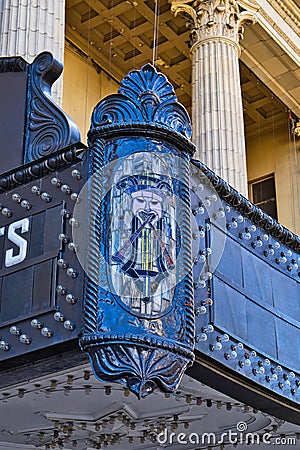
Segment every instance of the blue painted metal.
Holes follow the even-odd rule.
[[[196,170],[191,182],[193,187],[191,207],[199,230],[203,230],[199,245],[198,255],[194,262],[194,297],[196,316],[196,355],[203,359],[204,355],[212,369],[216,367],[230,369],[239,376],[268,392],[293,402],[295,406],[300,404],[300,376],[299,367],[300,359],[299,342],[300,320],[300,273],[299,238],[277,222],[242,196],[200,162],[192,161]],[[206,383],[214,385],[213,375]],[[214,195],[218,197],[218,202],[210,201]],[[218,258],[218,264],[213,263],[214,258]],[[208,246],[212,251],[205,252]]]
[[[76,148],[68,148],[49,157],[16,169],[15,171],[0,178],[0,210],[10,210],[8,215],[0,214],[0,328],[0,370],[37,360],[48,355],[58,354],[60,348],[66,350],[78,347],[78,338],[82,325],[82,306],[84,275],[77,257],[70,244],[72,237],[72,213],[76,200],[76,193],[80,191],[87,176],[86,172],[87,162],[81,159]],[[5,256],[14,244],[7,238],[9,227],[24,220],[28,223],[27,233],[21,233],[21,228],[17,226],[17,232],[27,245],[23,260],[9,267],[5,263]],[[76,270],[76,277],[69,276],[68,269]],[[62,267],[58,260],[65,260],[68,267]],[[14,254],[20,253],[20,248],[15,245]],[[80,177],[74,176],[74,171],[80,172]]]
[[[51,53],[47,52],[43,52],[36,57],[32,64],[28,66],[29,72],[28,76],[27,99],[27,117],[25,129],[26,135],[24,153],[24,164],[48,155],[70,145],[80,142],[80,133],[78,127],[74,122],[58,105],[54,103],[51,97],[51,88],[53,83],[58,79],[62,72],[63,67],[61,63],[53,57]]]
[[[121,82],[118,94],[109,96],[98,104],[94,109],[89,137],[91,168],[89,219],[88,281],[86,287],[84,315],[85,319],[85,330],[80,342],[82,349],[88,353],[96,376],[101,380],[115,381],[125,385],[140,398],[149,395],[157,386],[166,391],[175,391],[186,368],[193,361],[194,333],[194,315],[191,267],[190,197],[189,188],[189,158],[195,149],[188,139],[191,134],[191,125],[187,112],[178,102],[172,87],[164,75],[148,64],[138,71],[133,71]],[[140,210],[137,202],[147,203],[150,198],[153,202],[152,209],[145,206]],[[161,250],[159,255],[151,260],[155,248]],[[163,291],[163,283],[170,288],[168,292]],[[174,211],[174,219],[170,218],[170,210]],[[174,249],[170,249],[170,238],[174,244]],[[177,281],[172,286],[170,279]],[[146,251],[146,244],[152,249]]]

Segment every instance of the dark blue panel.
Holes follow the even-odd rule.
[[[277,341],[278,349],[278,358],[280,362],[284,362],[284,364],[297,371],[299,371],[298,363],[300,359],[300,348],[299,341],[300,331],[299,327],[294,327],[288,323],[280,319],[276,319],[276,329],[278,337]]]
[[[247,250],[243,248],[241,248],[243,271],[244,287],[244,291],[247,297],[254,299],[259,302],[263,304],[265,303],[272,306],[273,304],[273,300],[271,280],[270,271],[274,270],[270,266],[261,260],[255,255]]]
[[[31,226],[30,240],[29,253],[29,259],[38,257],[42,255],[44,250],[44,238],[43,233],[45,221],[45,212],[42,212],[32,217]]]
[[[45,223],[45,227],[43,231],[44,247],[44,251],[45,253],[49,252],[58,251],[60,246],[58,238],[59,234],[62,230],[62,217],[60,213],[62,206],[57,207],[46,210],[46,214]]]
[[[1,322],[9,321],[9,320],[29,314],[31,310],[34,268],[31,267],[6,276],[3,280],[1,302],[2,306],[1,311]]]
[[[251,346],[268,355],[276,359],[277,357],[276,335],[275,324],[275,316],[271,312],[264,309],[260,306],[254,303],[249,299],[247,299],[247,310],[246,317],[248,329],[248,342],[251,343]]]
[[[242,289],[243,283],[242,261],[241,254],[241,248],[234,240],[227,236],[225,243],[225,246],[222,257],[218,266],[215,273],[223,279],[228,281],[232,285]]]
[[[286,315],[300,322],[300,296],[299,283],[277,271],[273,269],[271,272],[272,291],[274,299],[274,305],[276,309],[277,309]]]
[[[213,288],[214,310],[215,318],[214,322],[219,327],[229,331],[244,340],[247,340],[247,315],[246,317],[247,300],[243,295],[216,277],[214,277]]]
[[[53,294],[52,296],[53,286],[52,282],[53,276],[53,260],[48,260],[35,266],[34,269],[33,295],[32,302],[32,312],[36,312],[45,309],[49,308],[53,302]]]
[[[27,71],[1,73],[0,69],[0,96],[1,100],[0,115],[0,133],[1,137],[0,156],[1,165],[0,166],[0,172],[2,173],[20,166],[23,162],[23,140],[26,99],[27,81]],[[24,63],[24,68],[26,68],[26,63],[20,58],[18,59]],[[0,62],[1,67],[1,59]]]

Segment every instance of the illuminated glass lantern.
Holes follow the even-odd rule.
[[[193,360],[194,336],[194,322],[189,180],[189,161],[195,147],[189,140],[191,133],[190,120],[184,107],[178,103],[174,90],[164,75],[148,64],[139,71],[133,71],[121,82],[118,94],[107,97],[97,105],[93,113],[89,136],[91,177],[81,195],[73,215],[86,227],[80,227],[74,241],[82,241],[88,237],[86,251],[77,253],[88,275],[85,299],[85,327],[81,342],[82,349],[88,353],[96,376],[101,380],[117,381],[128,387],[140,397],[146,396],[157,387],[170,392],[176,389],[186,368]]]

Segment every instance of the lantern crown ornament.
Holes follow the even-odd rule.
[[[107,96],[104,101],[99,103],[92,114],[92,125],[89,134],[90,140],[98,133],[99,127],[109,129],[113,126],[128,127],[128,125],[141,124],[156,125],[163,129],[171,130],[183,136],[189,140],[191,136],[191,123],[187,111],[178,101],[173,87],[169,82],[164,74],[157,72],[156,68],[150,64],[146,64],[139,70],[132,70],[121,82],[118,94]]]
[[[74,212],[74,217],[87,226],[77,228],[76,242],[88,238],[87,252],[79,257],[87,273],[84,313],[85,323],[83,335],[80,341],[81,348],[88,353],[94,373],[99,380],[118,382],[127,387],[140,398],[146,396],[158,388],[166,392],[172,392],[177,389],[185,369],[192,364],[194,357],[194,311],[193,300],[191,226],[190,220],[189,161],[195,149],[189,139],[191,135],[191,124],[187,111],[178,101],[173,88],[164,75],[148,63],[139,70],[133,70],[122,80],[118,93],[105,98],[96,106],[92,115],[89,134],[90,158],[90,178]]]

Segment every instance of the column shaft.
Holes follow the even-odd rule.
[[[197,148],[197,157],[246,197],[248,192],[247,185],[246,156],[242,100],[238,58],[240,53],[239,40],[243,33],[242,24],[247,21],[254,22],[259,6],[256,0],[170,0],[172,12],[176,15],[183,14],[189,19],[188,24],[191,29],[192,79],[192,106],[193,140]]]
[[[27,62],[32,62],[36,55],[44,51],[49,51],[61,62],[63,62],[64,52],[64,32],[65,10],[65,0],[61,0],[57,1],[53,0],[0,0],[0,50],[1,56],[22,56]],[[54,84],[53,92],[53,96],[58,103],[61,104],[62,90],[62,77]]]
[[[193,140],[197,147],[197,157],[244,195],[247,195],[246,158],[242,101],[237,51],[236,44],[220,40],[207,39],[202,43],[196,44],[192,50],[192,69],[193,73],[192,98]]]

